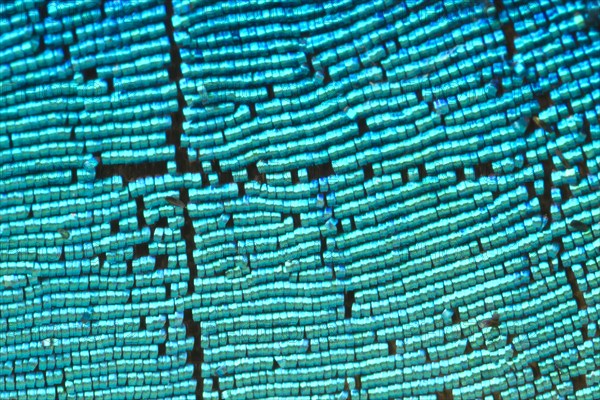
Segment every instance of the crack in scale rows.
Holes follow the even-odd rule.
[[[176,163],[178,173],[198,172],[195,163],[190,163],[186,150],[181,147],[181,136],[183,132],[183,123],[184,119],[183,108],[186,104],[179,82],[182,78],[181,65],[182,61],[179,49],[175,41],[172,20],[174,14],[172,0],[165,0],[167,15],[165,21],[165,25],[170,44],[170,54],[169,79],[177,85],[177,92],[178,108],[176,112],[171,114],[171,128],[167,130],[167,141],[176,146]],[[188,354],[187,363],[194,366],[193,378],[196,382],[196,398],[201,399],[203,391],[203,380],[201,376],[201,367],[203,360],[203,351],[200,338],[201,331],[199,323],[193,320],[192,310],[186,309],[184,313],[184,324],[186,328],[186,336],[194,338],[194,347]],[[194,237],[195,233],[190,215],[185,207],[184,212],[184,226],[180,229],[186,245],[187,266],[190,270],[187,296],[195,292],[194,280],[197,276],[197,266],[192,255],[195,248]],[[190,202],[187,188],[181,188],[180,193],[180,200],[186,204]]]

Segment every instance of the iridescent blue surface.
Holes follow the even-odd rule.
[[[544,1],[321,1],[33,0],[0,3],[0,399],[462,399],[594,399],[600,397],[600,240],[598,180],[600,157],[600,39],[597,2]]]

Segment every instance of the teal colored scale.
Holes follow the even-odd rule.
[[[151,0],[61,1],[23,0],[0,5],[0,345],[0,398],[253,399],[524,398],[597,398],[600,394],[598,315],[600,311],[598,224],[599,122],[598,61],[600,34],[588,14],[596,3],[505,0],[500,9],[487,2],[352,0],[321,2]]]

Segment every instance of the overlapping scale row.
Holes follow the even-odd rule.
[[[202,327],[204,398],[441,398],[480,398],[499,394],[505,398],[566,396],[575,390],[584,397],[597,392],[597,378],[581,388],[582,376],[597,376],[593,349],[597,347],[594,285],[585,280],[594,273],[595,248],[597,171],[583,166],[596,148],[597,102],[592,91],[599,69],[593,59],[599,33],[585,25],[586,5],[507,3],[498,8],[484,2],[331,2],[327,3],[175,2],[174,37],[181,51],[183,79],[179,82],[186,101],[181,144],[205,176],[201,211],[190,213],[196,233],[194,259],[199,267],[192,307]],[[574,232],[568,249],[571,218],[590,226],[586,232]],[[572,60],[570,65],[550,59],[557,54]],[[567,85],[575,73],[580,83]],[[498,327],[485,324],[499,317]],[[573,101],[571,110],[559,101]]]
[[[0,398],[361,399],[596,398],[600,392],[598,197],[599,118],[599,7],[593,2],[543,1],[287,1],[30,1],[0,4],[0,283],[3,289],[0,305]]]
[[[183,225],[183,213],[162,198],[188,184],[175,170],[175,145],[168,142],[172,114],[178,111],[176,82],[169,77],[171,43],[167,31],[169,17],[163,1],[88,1],[84,2],[34,1],[0,5],[2,13],[0,38],[2,70],[0,110],[0,272],[1,276],[0,339],[2,372],[0,379],[0,399],[23,399],[193,399],[197,384],[188,357],[195,340],[186,330],[184,299],[189,279],[184,240],[178,232]]]

